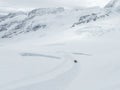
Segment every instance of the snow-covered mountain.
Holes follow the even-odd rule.
[[[56,14],[64,11],[64,8],[62,7],[58,7],[60,8],[43,8],[35,9],[29,12],[28,15],[29,17],[40,16],[48,14]]]
[[[92,8],[77,8],[73,9],[60,7],[58,8],[41,8],[32,10],[28,12],[19,11],[6,14],[0,14],[0,90],[120,90],[120,39],[119,41],[120,35],[120,14],[118,10],[113,7],[108,7],[103,8],[94,7]],[[114,6],[115,2],[111,4]]]
[[[0,17],[0,38],[8,38],[13,37],[17,35],[19,35],[23,33],[28,33],[35,31],[39,31],[40,34],[40,31],[47,31],[51,30],[51,27],[54,31],[58,26],[60,27],[59,29],[65,30],[63,29],[74,27],[82,24],[87,23],[93,22],[97,20],[100,20],[107,17],[111,15],[112,11],[116,11],[119,12],[120,2],[119,0],[112,0],[104,7],[106,8],[101,8],[97,7],[89,8],[68,9],[62,7],[56,8],[43,8],[35,9],[31,11],[27,12],[19,11],[13,13],[13,12],[10,13],[6,15],[1,14]]]
[[[120,0],[112,0],[104,7],[106,8],[110,9],[109,8],[113,10],[115,10],[119,12],[120,12]]]
[[[40,8],[41,9],[36,9],[31,11],[27,13],[22,12],[10,13],[8,15],[4,15],[3,17],[3,14],[0,18],[0,31],[5,33],[1,36],[2,38],[11,37],[18,34],[23,33],[29,32],[31,31],[35,31],[39,29],[41,30],[42,29],[46,28],[46,26],[48,26],[46,21],[45,23],[44,17],[47,17],[47,14],[49,18],[50,18],[58,13],[60,13],[64,11],[64,8]]]
[[[109,8],[115,8],[120,7],[120,1],[118,0],[112,0],[104,7]]]
[[[61,27],[58,29],[63,29],[74,27],[81,24],[86,23],[92,22],[98,20],[105,18],[110,15],[111,12],[109,10],[103,9],[96,7],[92,8],[80,9],[65,9],[61,7],[59,8],[43,8],[35,9],[29,12],[18,12],[10,13],[7,15],[1,15],[0,18],[0,37],[3,38],[8,38],[13,37],[17,35],[19,35],[23,33],[27,33],[33,31],[43,31],[47,30],[47,31],[51,30],[50,28],[54,29],[55,30],[57,26]]]

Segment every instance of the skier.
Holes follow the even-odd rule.
[[[74,60],[74,63],[78,63],[78,61],[76,60]]]

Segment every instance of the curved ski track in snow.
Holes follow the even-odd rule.
[[[79,63],[74,63],[74,60],[71,55],[68,55],[64,53],[63,59],[64,59],[63,63],[62,63],[56,67],[52,69],[52,70],[42,74],[43,75],[37,75],[30,78],[26,78],[26,79],[13,82],[7,85],[3,86],[4,87],[0,89],[2,90],[39,90],[37,89],[42,90],[63,90],[73,79],[74,81],[74,78],[78,75],[79,71],[79,65],[80,67]]]

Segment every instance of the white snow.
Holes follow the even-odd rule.
[[[39,31],[21,34],[10,39],[8,38],[4,39],[0,39],[0,90],[120,90],[120,54],[119,56],[120,50],[120,24],[119,26],[120,20],[120,13],[114,12],[109,16],[93,22],[81,24],[74,27],[69,27],[79,18],[79,14],[81,16],[87,13],[87,15],[92,11],[83,11],[84,13],[77,12],[73,10],[73,11],[70,10],[56,15],[47,15],[39,17],[34,18],[34,21],[45,19],[47,21],[43,21],[51,26],[44,30],[46,31]],[[69,15],[69,12],[73,12],[72,15]],[[75,60],[79,61],[76,63],[73,61]],[[99,9],[97,12],[98,13]],[[17,19],[12,19],[15,20]]]

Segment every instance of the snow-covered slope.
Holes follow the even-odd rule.
[[[64,31],[61,31],[61,33],[58,31],[50,33],[50,35],[42,37],[43,38],[35,38],[32,36],[27,39],[21,38],[23,40],[19,41],[15,41],[11,43],[7,43],[3,42],[0,43],[0,87],[1,90],[40,90],[38,89],[45,90],[74,90],[72,89],[78,90],[82,89],[83,90],[89,90],[87,89],[94,90],[107,90],[118,90],[120,89],[119,84],[120,80],[119,75],[120,77],[120,65],[119,67],[120,61],[119,62],[120,57],[119,54],[120,52],[119,47],[120,49],[120,44],[119,40],[120,36],[119,17],[119,14],[117,15],[118,14],[110,16],[108,18],[98,21],[93,22],[75,27]],[[77,61],[78,59],[78,63],[74,63],[75,58]]]
[[[114,12],[109,9],[92,8],[86,9],[76,9],[52,8],[53,9],[47,8],[42,8],[33,10],[28,13],[20,12],[15,13],[11,13],[7,15],[0,16],[0,37],[2,37],[0,40],[0,90],[120,90],[120,57],[119,52],[120,54],[120,24],[119,26],[120,20],[120,12]],[[77,60],[77,62],[74,61]]]
[[[120,12],[120,0],[111,0],[105,7],[105,8],[112,9],[114,11],[115,10],[119,12]]]
[[[0,17],[0,31],[5,33],[1,36],[3,38],[12,37],[21,33],[24,33],[32,31],[37,31],[39,28],[40,30],[45,28],[49,25],[46,24],[50,21],[43,20],[46,16],[46,19],[48,15],[49,17],[47,18],[51,18],[50,20],[55,16],[54,14],[60,13],[64,11],[64,9],[62,8],[52,8],[54,9],[46,8],[39,8],[41,9],[36,9],[31,11],[28,13],[21,12],[11,13],[7,15],[3,16]]]
[[[104,7],[109,8],[115,8],[120,7],[120,1],[118,0],[112,0]]]
[[[96,7],[92,8],[80,9],[65,9],[61,7],[59,8],[43,8],[35,9],[27,13],[22,12],[10,13],[7,15],[1,16],[0,19],[0,37],[3,38],[9,38],[13,37],[17,35],[28,35],[22,33],[30,33],[34,31],[36,31],[40,33],[40,35],[41,35],[43,31],[49,32],[51,30],[56,30],[56,29],[58,26],[60,31],[60,29],[64,31],[67,28],[76,27],[74,26],[79,25],[85,23],[90,23],[88,22],[99,20],[105,18],[110,15],[110,11],[108,10],[103,9]]]

